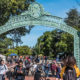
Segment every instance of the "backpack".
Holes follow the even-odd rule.
[[[56,70],[56,68],[57,68],[55,64],[52,64],[51,67],[52,70]]]
[[[26,66],[26,68],[30,68],[30,63],[27,63]]]
[[[4,65],[5,70],[7,70],[6,65]]]
[[[76,72],[74,68],[70,67],[66,67],[65,71],[63,75],[63,80],[77,80]]]
[[[24,80],[25,75],[25,71],[24,67],[21,67],[17,65],[14,69],[14,76],[16,80]],[[22,71],[24,73],[19,73],[16,71]]]
[[[25,65],[27,65],[28,61],[29,60],[25,60]]]
[[[0,71],[4,69],[5,69],[5,72],[7,70],[6,65],[2,65],[5,67],[0,67]]]
[[[39,58],[36,58],[35,62],[38,63],[39,63]]]

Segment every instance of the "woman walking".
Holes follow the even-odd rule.
[[[64,61],[65,65],[61,71],[60,75],[63,80],[77,80],[77,76],[78,78],[80,73],[79,70],[79,68],[77,67],[75,58],[72,56],[68,56],[65,61],[65,63]]]

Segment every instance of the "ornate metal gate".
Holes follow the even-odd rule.
[[[47,12],[45,12],[42,6],[42,5],[39,4],[35,2],[33,3],[29,6],[28,11],[23,12],[21,15],[15,16],[10,17],[10,18],[6,24],[2,26],[0,26],[0,34],[1,34],[7,31],[17,28],[28,25],[39,25],[51,27],[55,27],[59,29],[69,33],[73,35],[74,37],[74,55],[77,61],[77,64],[80,69],[80,32],[79,32],[75,29],[67,25],[62,18],[55,16],[54,16]]]

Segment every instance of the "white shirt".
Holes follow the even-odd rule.
[[[7,72],[8,70],[7,66],[5,65],[0,65],[0,74],[3,74]]]
[[[37,64],[34,64],[33,67],[35,70],[37,68]]]

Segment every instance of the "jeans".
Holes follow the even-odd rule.
[[[5,78],[3,74],[0,74],[0,80],[5,80]]]
[[[49,77],[49,70],[45,70],[45,76],[48,77]]]
[[[20,76],[17,76],[15,80],[25,80],[24,77]]]
[[[14,79],[17,80],[25,80],[23,79]]]

